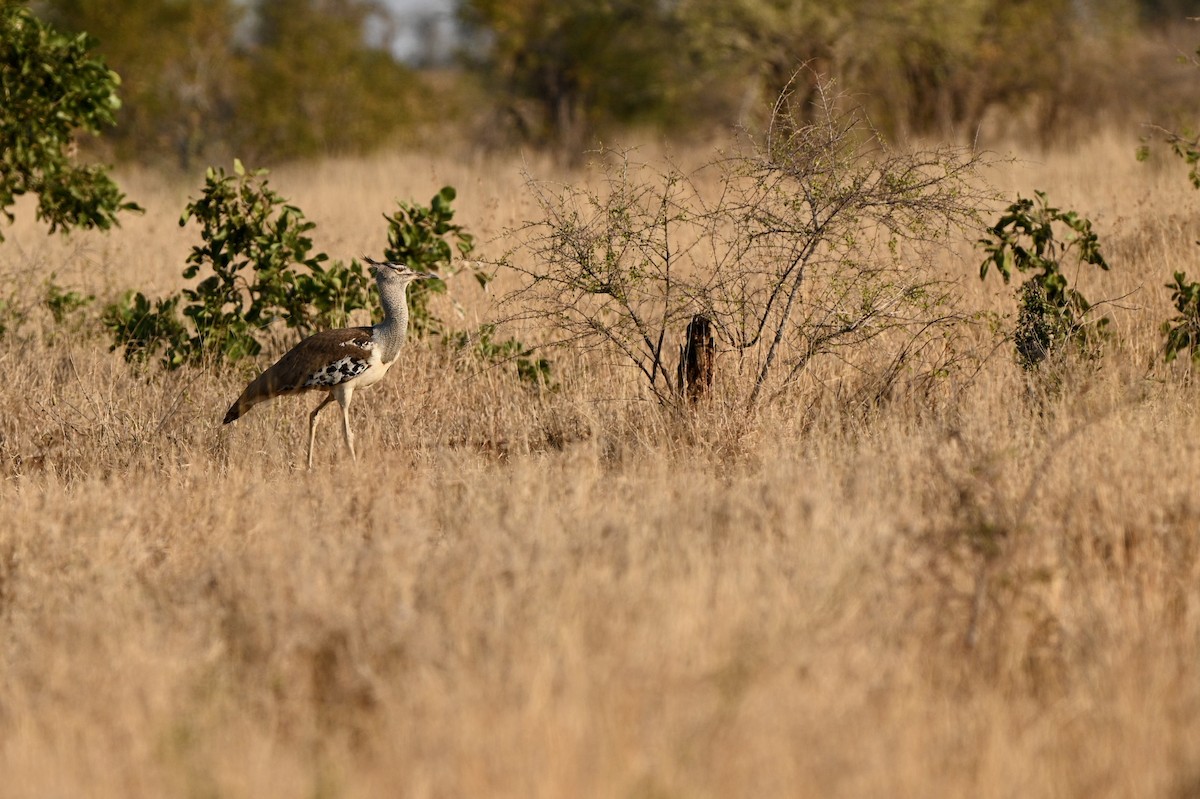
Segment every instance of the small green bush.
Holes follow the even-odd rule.
[[[410,330],[418,338],[432,335],[441,336],[453,347],[460,350],[471,350],[476,357],[490,363],[514,362],[519,378],[540,385],[548,385],[551,366],[547,359],[533,357],[534,350],[514,338],[496,340],[496,325],[486,323],[473,332],[461,331],[449,335],[447,324],[430,309],[432,296],[446,291],[446,279],[467,270],[485,290],[493,276],[476,262],[466,260],[474,251],[474,237],[461,225],[453,223],[456,191],[452,186],[445,186],[433,197],[428,206],[398,202],[398,210],[385,218],[388,223],[388,246],[385,251],[386,260],[401,262],[416,270],[438,273],[442,279],[415,282],[409,286]],[[461,260],[454,261],[455,250]]]
[[[235,159],[233,175],[219,168],[208,170],[203,195],[187,205],[179,224],[200,223],[202,243],[192,248],[182,277],[193,280],[204,267],[213,273],[175,296],[152,302],[140,292],[128,293],[105,310],[102,318],[114,338],[114,348],[123,347],[127,360],[144,359],[161,349],[165,368],[175,368],[209,358],[231,361],[258,354],[276,321],[304,335],[322,328],[345,325],[351,311],[369,307],[372,282],[359,262],[330,262],[326,254],[314,251],[310,231],[316,225],[269,187],[265,170],[249,172]]]
[[[124,293],[119,300],[107,306],[102,314],[102,323],[109,331],[114,343],[111,349],[122,348],[127,361],[145,360],[160,349],[165,349],[162,362],[165,367],[173,369],[183,365],[189,353],[185,346],[189,339],[187,329],[179,317],[178,306],[183,296],[177,295],[152,302],[142,293],[130,290]]]
[[[1018,290],[1020,309],[1013,337],[1018,363],[1027,370],[1034,369],[1053,353],[1061,351],[1068,342],[1094,354],[1096,344],[1108,324],[1108,318],[1088,319],[1093,306],[1077,289],[1070,285],[1063,271],[1064,260],[1072,253],[1076,262],[1094,265],[1106,271],[1109,267],[1100,250],[1100,243],[1090,221],[1073,211],[1065,211],[1049,205],[1045,192],[1035,191],[1035,199],[1019,198],[1006,209],[997,224],[987,229],[986,236],[977,242],[987,255],[980,267],[980,279],[984,279],[993,265],[1007,284],[1015,271],[1035,273]],[[1055,227],[1067,229],[1061,239],[1056,233]]]
[[[446,292],[446,279],[464,268],[468,268],[482,287],[486,287],[491,275],[477,266],[457,267],[453,261],[454,250],[465,260],[474,251],[474,238],[460,225],[453,223],[454,211],[451,205],[456,196],[455,188],[446,185],[435,195],[427,207],[399,201],[397,211],[385,218],[388,223],[388,246],[385,251],[386,260],[404,263],[414,270],[438,273],[442,280],[416,281],[409,287],[410,325],[413,334],[419,337],[444,334],[445,324],[430,311],[429,305],[432,295]]]
[[[1174,282],[1166,284],[1172,291],[1172,301],[1178,313],[1170,320],[1163,323],[1161,330],[1165,338],[1164,355],[1166,362],[1171,362],[1181,353],[1188,353],[1193,363],[1200,363],[1200,282],[1189,281],[1185,272],[1177,270],[1174,274]]]
[[[161,352],[161,364],[169,369],[210,360],[232,362],[259,354],[267,340],[282,327],[306,335],[318,329],[347,326],[351,311],[375,307],[370,294],[374,282],[356,259],[344,264],[314,250],[310,233],[316,225],[269,187],[265,170],[249,172],[235,159],[233,173],[209,168],[202,196],[187,205],[180,223],[198,222],[202,241],[190,253],[182,276],[190,281],[211,270],[199,283],[172,296],[152,301],[141,292],[129,291],[103,311],[102,320],[112,336],[113,349],[121,348],[128,361],[144,361]],[[435,195],[428,207],[402,202],[388,220],[387,260],[402,262],[419,271],[435,271],[445,278],[467,268],[484,287],[491,276],[477,266],[457,267],[453,261],[455,249],[461,258],[473,252],[474,239],[461,225],[453,224],[455,188],[446,186]],[[516,340],[494,341],[494,327],[485,326],[474,336],[463,333],[447,343],[474,342],[474,355],[493,363],[514,359],[520,377],[545,383],[550,364]],[[448,326],[428,307],[431,294],[446,291],[444,280],[416,282],[409,290],[410,324],[415,335],[445,334]],[[53,313],[65,312],[86,299],[61,292],[47,299]]]
[[[551,377],[552,367],[551,361],[543,357],[535,357],[535,349],[527,346],[515,338],[495,340],[496,328],[495,324],[483,324],[474,333],[462,332],[455,333],[449,340],[452,346],[461,351],[469,350],[478,358],[490,364],[514,363],[517,375],[522,381],[539,386],[554,388],[554,383]]]
[[[1193,363],[1200,363],[1200,283],[1189,281],[1185,272],[1177,271],[1173,276],[1174,282],[1165,285],[1172,290],[1172,301],[1178,314],[1162,324],[1161,329],[1164,339],[1164,360],[1170,364],[1182,351],[1188,353]],[[1194,188],[1200,189],[1200,135],[1193,130],[1173,131],[1159,128],[1159,132],[1174,154],[1185,162],[1188,168],[1188,178]],[[1150,149],[1147,138],[1137,152],[1138,161],[1145,161],[1149,157]],[[1200,66],[1200,49],[1190,58],[1193,66]]]
[[[91,304],[96,298],[92,295],[85,295],[73,289],[66,289],[55,282],[56,275],[52,274],[45,284],[43,303],[51,313],[56,325],[62,325],[77,311]]]

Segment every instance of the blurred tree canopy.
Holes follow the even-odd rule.
[[[1049,140],[1095,123],[1098,114],[1117,108],[1127,117],[1141,106],[1143,91],[1120,60],[1138,26],[1159,24],[1181,12],[1186,0],[442,0],[457,14],[465,73],[437,75],[438,94],[388,51],[388,33],[401,17],[388,0],[32,0],[32,8],[63,31],[86,32],[98,41],[96,53],[124,78],[124,103],[116,130],[105,137],[118,157],[157,158],[186,166],[239,156],[260,163],[372,149],[421,124],[466,127],[462,115],[474,115],[487,123],[485,136],[557,148],[575,157],[598,137],[624,126],[650,124],[676,134],[761,122],[782,90],[793,91],[792,108],[804,109],[819,76],[830,79],[886,135],[972,138],[986,123]],[[483,87],[472,106],[459,91],[465,84]]]
[[[461,0],[460,17],[468,36],[467,58],[496,99],[499,112],[521,139],[540,144],[563,144],[575,150],[603,126],[648,120],[664,123],[686,108],[699,76],[686,41],[687,32],[677,8],[669,4],[639,0]]]
[[[373,0],[138,0],[44,0],[35,7],[46,18],[66,30],[86,32],[97,41],[96,50],[125,80],[126,109],[109,139],[121,157],[167,156],[183,167],[239,156],[261,163],[370,148],[380,144],[409,122],[412,112],[420,106],[420,89],[410,70],[395,61],[385,49],[364,44],[369,21],[385,11]]]
[[[419,107],[416,77],[381,47],[364,47],[364,32],[371,16],[382,13],[377,3],[360,0],[258,0],[252,44],[242,51],[240,83],[245,87],[248,113],[239,120],[253,143],[282,158],[343,150],[364,150],[377,146],[413,118]]]
[[[1194,17],[1196,13],[1196,6],[1194,0],[1138,0],[1137,4],[1140,17],[1146,21],[1157,24],[1170,24],[1187,18]]]
[[[468,32],[469,59],[524,138],[537,142],[560,140],[573,147],[612,123],[640,119],[703,122],[697,112],[744,118],[748,109],[764,109],[784,89],[811,93],[817,74],[827,76],[862,103],[881,130],[896,134],[970,135],[990,110],[1018,108],[1043,135],[1097,98],[1087,85],[1102,72],[1121,34],[1131,29],[1141,7],[1133,0],[656,0],[459,0],[460,16]]]

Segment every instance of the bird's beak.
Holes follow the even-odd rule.
[[[439,275],[435,273],[429,272],[416,272],[414,274],[416,278],[423,279],[441,279]]]

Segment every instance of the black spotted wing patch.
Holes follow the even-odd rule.
[[[359,356],[347,355],[319,369],[310,375],[304,383],[302,388],[313,388],[332,387],[357,377],[368,369],[370,365],[370,361]]]
[[[225,421],[232,421],[258,403],[280,395],[312,390],[329,389],[364,372],[370,366],[374,345],[371,327],[359,327],[318,332],[301,342],[249,384],[227,414]]]

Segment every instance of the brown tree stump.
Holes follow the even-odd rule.
[[[692,403],[696,403],[710,391],[712,385],[715,361],[715,347],[711,320],[703,315],[695,315],[688,324],[684,345],[680,347],[680,358],[677,371],[678,393]]]

